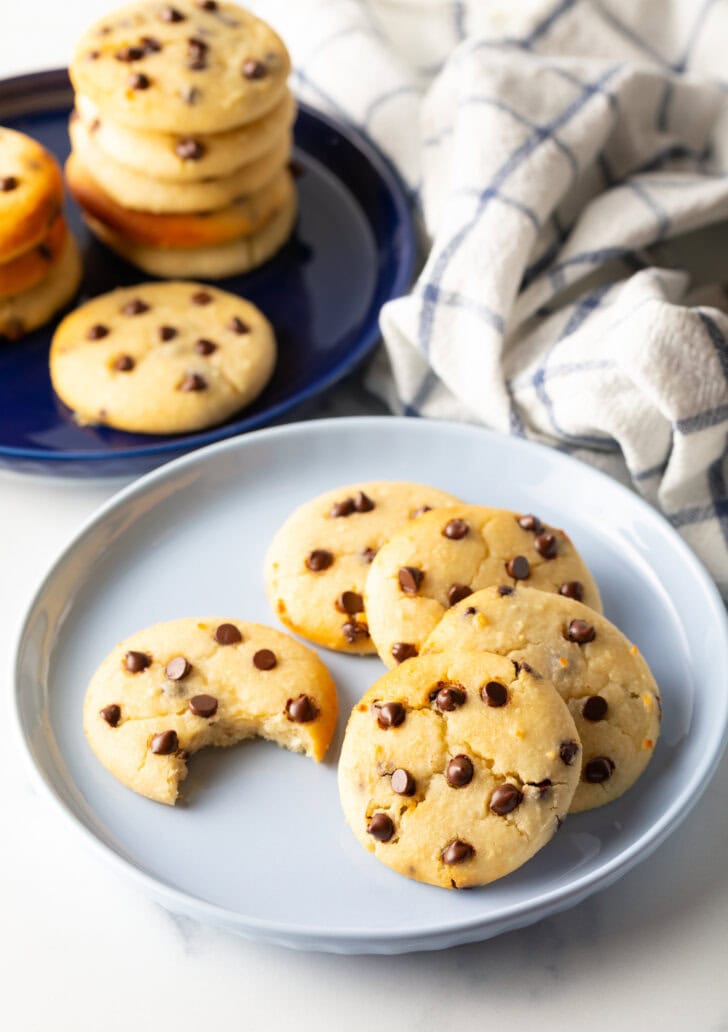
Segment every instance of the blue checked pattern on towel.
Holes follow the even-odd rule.
[[[728,596],[728,314],[728,166],[728,0],[368,0],[262,0],[254,6],[277,26],[292,47],[296,92],[366,131],[399,168],[421,216],[427,242],[423,268],[410,294],[384,307],[381,322],[385,345],[370,374],[370,383],[396,412],[474,422],[551,444],[611,472],[655,503],[696,549]]]

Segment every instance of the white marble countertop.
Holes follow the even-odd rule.
[[[249,943],[171,915],[142,896],[98,861],[31,786],[8,721],[9,653],[23,609],[48,565],[90,512],[120,486],[120,482],[62,482],[0,473],[0,662],[4,708],[0,728],[0,782],[3,786],[0,846],[0,1025],[9,1032],[114,1032],[135,1027],[186,1032],[203,1028],[372,1030],[535,1029],[641,1030],[650,1021],[664,1029],[716,1032],[728,1029],[728,995],[724,970],[728,947],[728,820],[728,761],[724,760],[705,796],[687,820],[653,857],[610,889],[563,915],[485,943],[434,953],[388,958],[302,954]],[[0,74],[8,75],[61,64],[85,24],[109,7],[103,0],[25,0],[6,8],[0,43]]]

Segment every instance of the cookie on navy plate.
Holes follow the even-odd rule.
[[[640,651],[608,619],[571,598],[520,586],[516,588],[490,588],[478,591],[449,610],[425,642],[423,653],[448,652],[453,649],[493,651],[521,665],[525,664],[552,683],[570,709],[583,749],[572,760],[581,770],[581,779],[571,807],[573,813],[612,802],[630,788],[643,772],[653,754],[660,730],[661,708],[659,689]]]
[[[99,423],[134,432],[159,434],[184,433],[220,423],[252,401],[263,389],[273,370],[276,348],[272,327],[256,306],[222,290],[192,282],[144,283],[99,296],[76,309],[61,322],[54,336],[50,354],[51,377],[54,389],[82,423]]]
[[[550,841],[568,810],[578,781],[578,765],[563,760],[565,750],[579,749],[575,726],[569,711],[553,687],[503,658],[486,652],[459,652],[415,657],[379,679],[354,708],[347,726],[339,764],[339,789],[345,817],[360,843],[383,863],[410,878],[448,888],[463,888],[489,883],[517,869]]]
[[[369,631],[382,660],[390,667],[399,662],[403,650],[417,652],[446,611],[472,592],[490,585],[523,583],[555,593],[571,591],[593,609],[601,610],[599,593],[593,578],[565,531],[543,524],[536,516],[480,506],[459,505],[426,513],[416,522],[400,529],[379,552],[369,571],[364,600],[369,619]]]
[[[410,482],[373,481],[346,485],[326,492],[302,505],[291,514],[276,534],[268,550],[266,561],[266,587],[272,609],[284,624],[307,639],[332,649],[363,654],[375,651],[369,632],[363,597],[364,587],[370,565],[378,550],[401,525],[416,522],[427,508],[456,501],[453,496],[434,488]]]
[[[177,619],[139,631],[114,647],[93,676],[84,701],[83,720],[87,740],[99,760],[122,784],[155,801],[174,805],[181,781],[187,776],[189,755],[207,746],[229,746],[249,737],[261,737],[320,761],[327,750],[336,725],[337,699],[334,682],[316,653],[278,630],[231,618]]]

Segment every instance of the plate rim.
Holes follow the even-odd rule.
[[[77,450],[60,452],[40,447],[19,447],[0,443],[0,457],[34,463],[89,463],[110,464],[147,459],[166,454],[171,458],[182,449],[187,451],[265,427],[283,415],[324,392],[351,372],[374,348],[381,335],[378,313],[358,339],[357,345],[317,380],[253,417],[243,416],[240,420],[152,444],[117,450]],[[395,209],[395,233],[402,238],[398,244],[399,259],[396,274],[388,288],[386,300],[382,304],[401,296],[412,282],[417,254],[417,233],[414,216],[404,182],[386,155],[354,125],[350,125],[296,97],[297,108],[310,118],[321,123],[356,147],[383,183]],[[0,79],[0,89],[9,91],[8,104],[17,103],[31,91],[52,91],[62,78],[70,86],[67,67],[61,66]],[[38,112],[30,108],[22,113],[23,117]],[[248,422],[248,430],[238,424]],[[106,476],[115,475],[112,469]]]
[[[303,431],[316,434],[334,426],[367,432],[373,425],[387,425],[394,432],[406,427],[406,432],[428,432],[437,427],[449,432],[480,435],[491,444],[505,441],[517,451],[542,451],[569,467],[576,467],[636,506],[640,513],[672,541],[703,593],[721,633],[714,652],[720,663],[728,664],[728,617],[719,591],[704,565],[663,515],[638,494],[595,467],[541,443],[501,434],[472,424],[397,416],[355,416],[326,418],[265,428],[219,441],[183,455],[151,471],[122,488],[88,516],[52,561],[26,606],[10,651],[11,720],[31,781],[106,862],[168,908],[249,938],[301,948],[350,953],[394,953],[429,949],[484,939],[560,912],[608,886],[651,855],[691,812],[709,785],[728,743],[728,692],[724,697],[719,719],[711,727],[704,760],[692,770],[665,811],[623,851],[594,872],[587,872],[540,896],[511,905],[506,912],[484,919],[482,915],[400,931],[354,928],[329,930],[247,916],[170,885],[139,867],[101,839],[69,805],[35,762],[32,746],[23,724],[20,683],[24,641],[36,608],[56,573],[90,533],[114,513],[165,480],[174,479],[190,465],[203,464],[223,452],[254,447],[260,438],[284,438]]]

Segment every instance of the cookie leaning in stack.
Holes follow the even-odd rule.
[[[70,125],[72,152],[65,169],[69,185],[92,231],[122,256],[153,275],[213,278],[243,273],[269,259],[291,235],[296,213],[296,197],[289,164],[295,103],[286,83],[291,63],[285,45],[267,24],[234,4],[203,0],[178,0],[177,4],[138,3],[111,14],[92,27],[80,41],[70,71],[77,98]]]
[[[74,239],[68,230],[62,213],[63,187],[60,170],[53,156],[36,141],[21,133],[0,126],[0,338],[17,339],[44,324],[72,298],[78,288],[81,277],[81,262]]]

